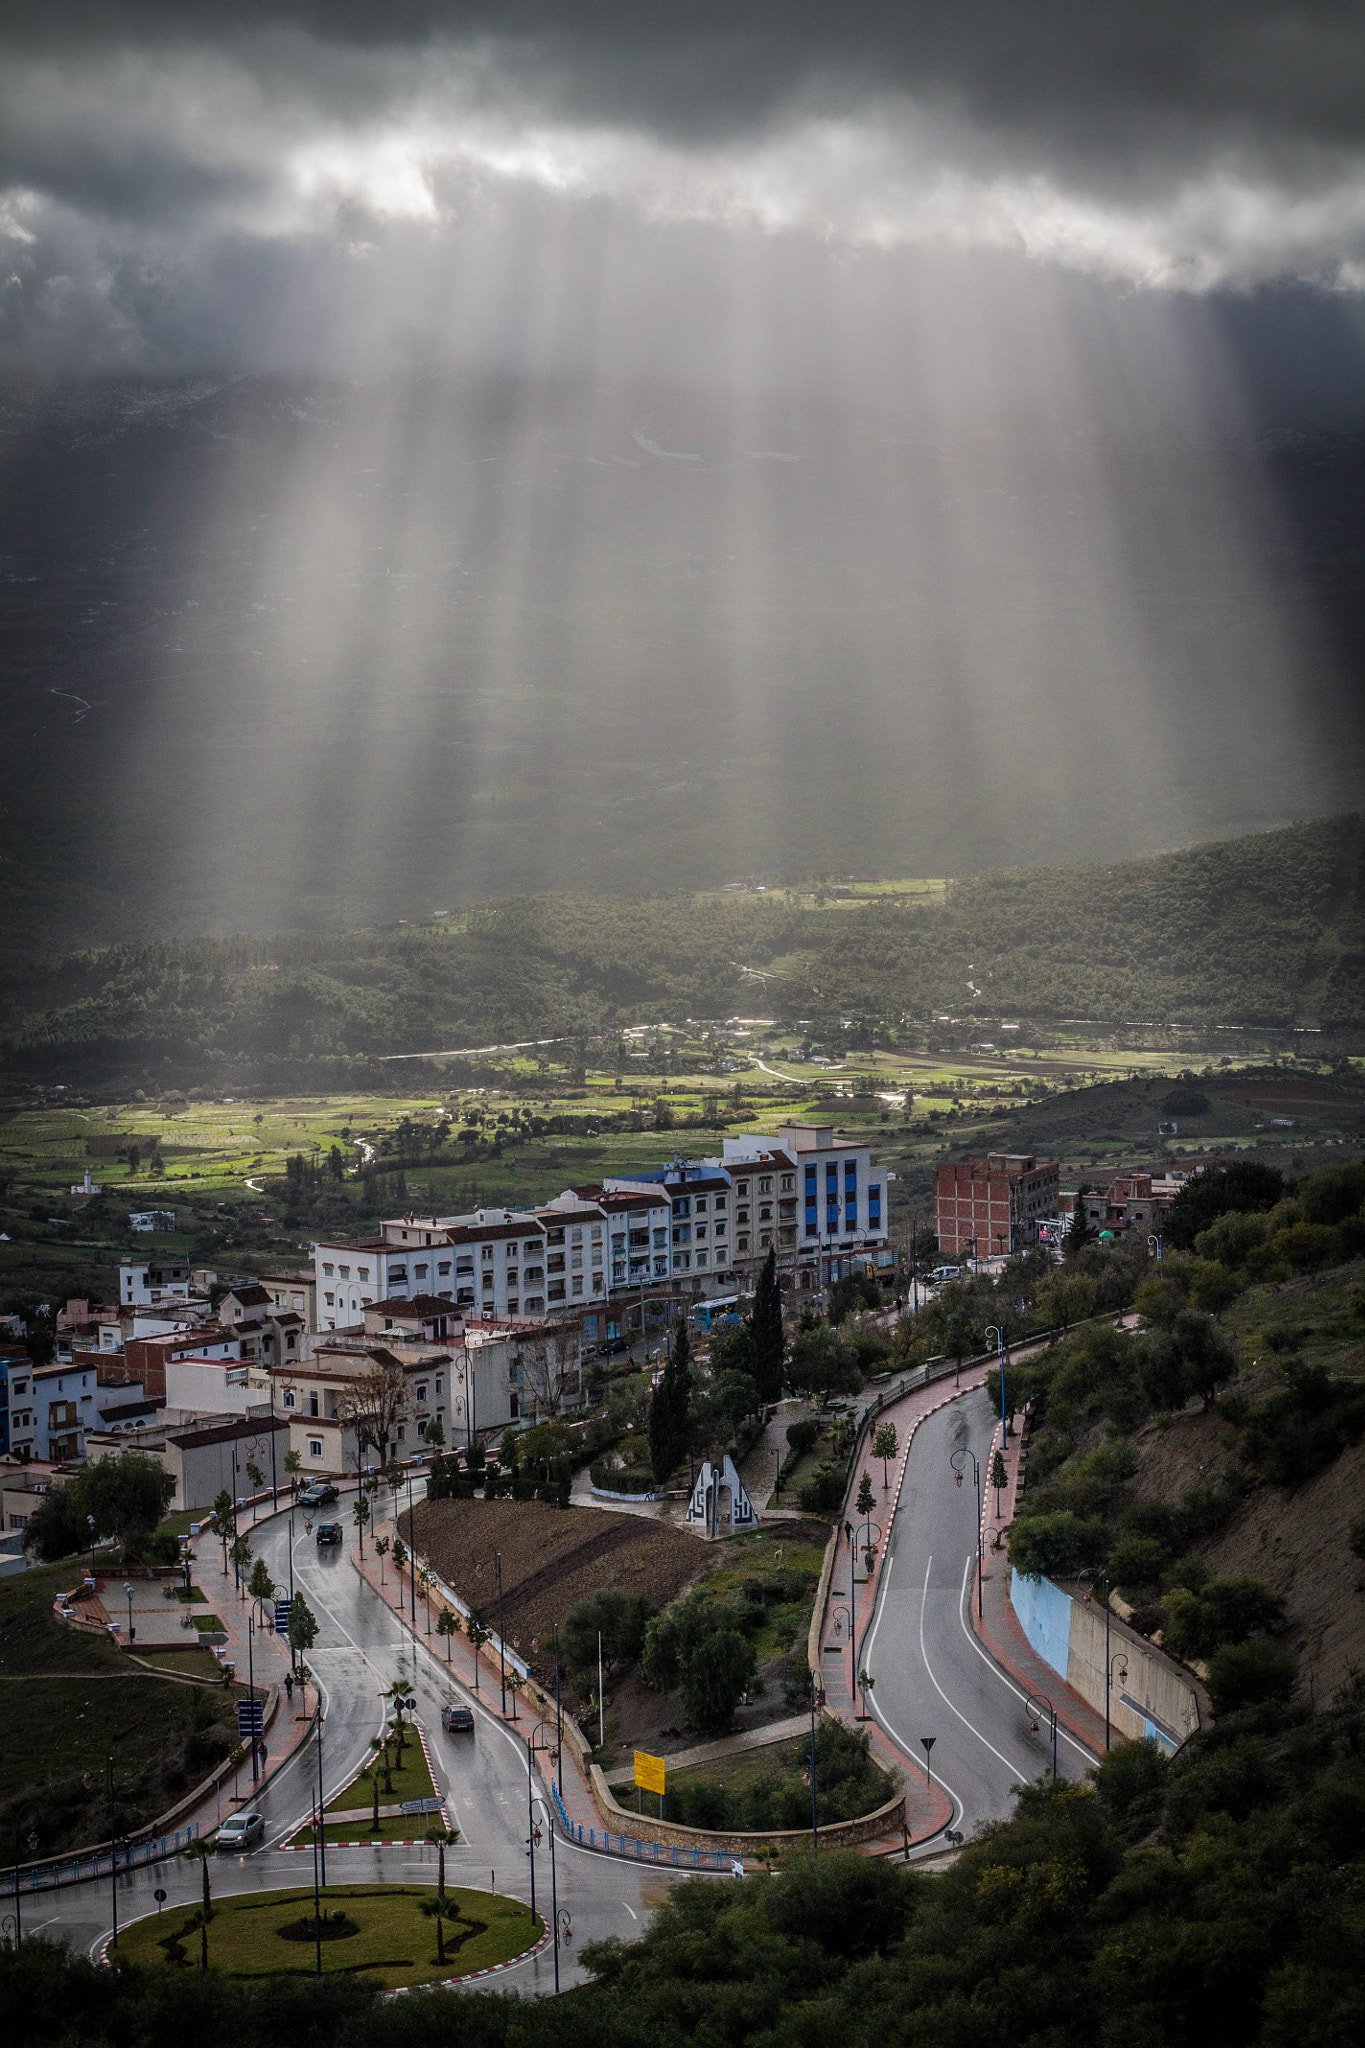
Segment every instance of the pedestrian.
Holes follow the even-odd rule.
[[[292,1697],[294,1686],[294,1682],[292,1672],[286,1673],[285,1680],[285,1685],[287,1701],[292,1703]]]
[[[845,1525],[845,1531],[846,1539],[852,1544],[853,1531],[851,1522],[846,1520]]]

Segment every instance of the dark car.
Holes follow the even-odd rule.
[[[325,1522],[320,1524],[316,1532],[316,1541],[319,1547],[340,1546],[343,1541],[343,1530],[341,1522]]]
[[[474,1729],[474,1717],[472,1709],[466,1705],[454,1703],[444,1705],[441,1711],[441,1726],[446,1733],[472,1733]]]
[[[298,1504],[306,1509],[330,1505],[339,1499],[338,1487],[323,1481],[315,1481],[303,1489],[298,1496]]]

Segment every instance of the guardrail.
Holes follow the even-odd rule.
[[[568,1839],[577,1844],[631,1860],[645,1861],[674,1868],[727,1871],[743,1859],[729,1851],[685,1847],[616,1834],[570,1821],[557,1788],[552,1785],[551,1793],[557,1815]]]
[[[135,1844],[103,1850],[84,1852],[67,1862],[60,1861],[13,1870],[8,1879],[0,1878],[0,1898],[7,1890],[12,1896],[39,1892],[108,1875],[120,1869],[130,1869],[156,1862],[187,1849],[200,1835],[200,1823],[194,1822],[169,1834]]]

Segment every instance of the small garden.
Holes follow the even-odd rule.
[[[440,1812],[405,1815],[396,1810],[406,1803],[437,1798],[438,1794],[422,1743],[401,1709],[401,1683],[389,1696],[394,1715],[382,1737],[373,1739],[371,1760],[329,1804],[324,1815],[324,1837],[327,1841],[449,1839]],[[292,1846],[309,1846],[315,1835],[311,1823],[297,1833]]]
[[[354,1885],[328,1887],[322,1895],[323,1912],[316,1922],[312,1887],[240,1895],[174,1908],[132,1923],[120,1933],[117,1954],[122,1962],[246,1978],[279,1975],[315,1976],[320,1951],[322,1974],[367,1975],[389,1990],[471,1973],[514,1959],[536,1944],[544,1924],[523,1902],[494,1893],[439,1886]]]
[[[662,1803],[664,1817],[679,1825],[720,1832],[767,1833],[808,1829],[812,1823],[810,1739],[803,1737],[670,1773]],[[878,1809],[894,1796],[896,1787],[888,1774],[871,1758],[868,1734],[825,1719],[817,1725],[815,1744],[816,1813],[819,1826],[855,1819]],[[613,1794],[623,1806],[637,1803],[633,1784],[613,1784]],[[658,1812],[660,1803],[653,1794],[644,1794],[649,1811]]]

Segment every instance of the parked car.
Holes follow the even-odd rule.
[[[327,1482],[319,1480],[311,1483],[302,1490],[298,1497],[298,1504],[305,1508],[314,1508],[333,1504],[340,1498],[337,1487]]]
[[[245,1852],[257,1846],[264,1840],[265,1824],[263,1816],[258,1812],[243,1812],[232,1816],[222,1823],[217,1832],[216,1847],[220,1852]]]
[[[466,1705],[455,1703],[448,1703],[441,1708],[441,1726],[446,1733],[472,1733],[474,1729],[474,1717],[472,1709]]]
[[[316,1532],[316,1541],[319,1547],[341,1546],[343,1539],[343,1530],[341,1522],[325,1522],[320,1524]]]

